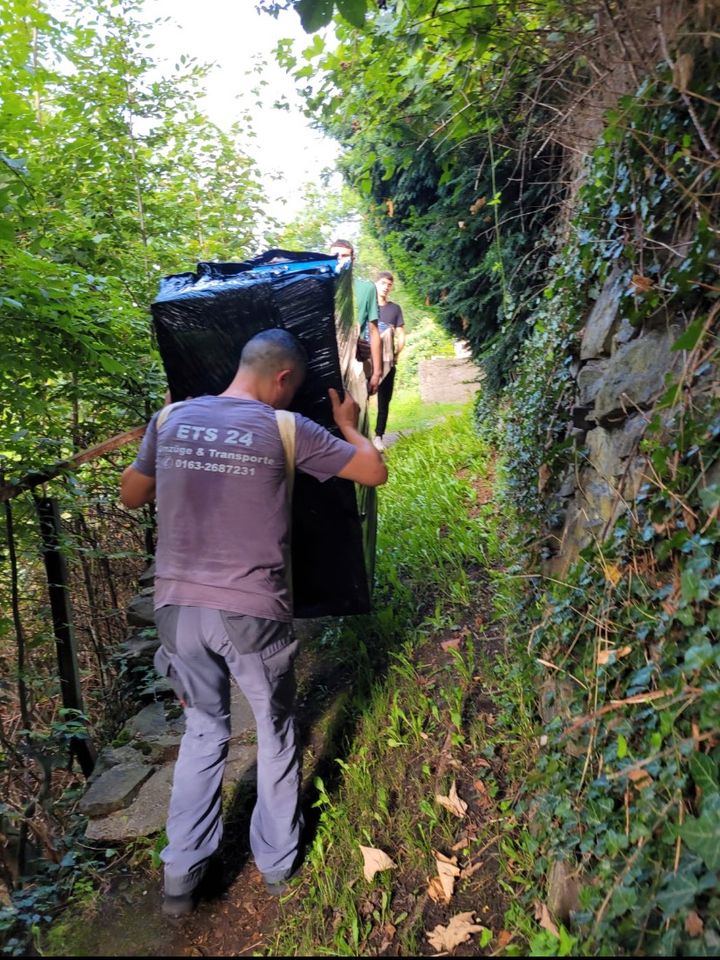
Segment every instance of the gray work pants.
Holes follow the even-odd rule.
[[[155,611],[161,645],[154,660],[159,673],[169,678],[185,705],[186,727],[175,768],[167,825],[168,844],[161,854],[165,867],[165,894],[176,896],[191,892],[201,879],[210,856],[217,850],[222,836],[221,789],[230,732],[230,675],[234,678],[253,709],[257,728],[257,799],[250,823],[250,846],[258,869],[270,883],[288,877],[297,859],[302,822],[299,805],[300,765],[296,742],[293,708],[295,689],[293,665],[297,649],[291,625],[212,609],[167,605]]]

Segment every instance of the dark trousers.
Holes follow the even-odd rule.
[[[378,386],[377,397],[378,410],[375,431],[376,436],[383,436],[386,428],[390,403],[393,393],[396,368],[394,365]]]

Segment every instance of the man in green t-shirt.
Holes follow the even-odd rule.
[[[382,366],[381,343],[379,328],[379,308],[375,284],[370,281],[353,277],[353,289],[356,318],[359,325],[359,339],[369,344],[372,367],[372,372],[368,379],[368,394],[374,394],[377,390],[381,377]],[[354,248],[349,241],[337,239],[331,244],[330,255],[336,255],[340,268],[347,262],[354,263]]]

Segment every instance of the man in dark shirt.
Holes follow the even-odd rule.
[[[376,283],[379,307],[379,326],[382,346],[383,374],[377,392],[378,410],[373,444],[381,453],[385,448],[383,438],[387,423],[390,403],[393,392],[397,359],[405,344],[404,318],[400,306],[388,299],[394,283],[394,278],[391,272],[383,271],[378,276]]]

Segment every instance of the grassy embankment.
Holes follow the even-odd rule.
[[[492,698],[502,641],[493,609],[493,567],[499,559],[499,533],[487,478],[491,465],[490,451],[474,430],[470,408],[427,431],[401,438],[388,454],[391,478],[381,494],[376,602],[372,616],[345,620],[324,641],[326,653],[357,665],[345,741],[336,745],[337,771],[330,783],[316,780],[320,821],[300,879],[285,901],[283,918],[267,955],[362,955],[392,948],[403,956],[437,952],[427,941],[426,933],[461,912],[472,911],[478,927],[466,948],[488,952],[507,942],[504,896],[512,890],[512,861],[522,855],[512,833],[517,825],[509,812],[514,765],[523,758],[527,735],[521,714],[503,718]],[[438,901],[427,888],[438,870],[436,851],[455,861],[455,888],[448,902]],[[360,845],[383,850],[396,866],[365,880]],[[470,806],[462,818],[442,808],[435,795],[449,796],[453,785]],[[496,733],[505,725],[511,735]]]

